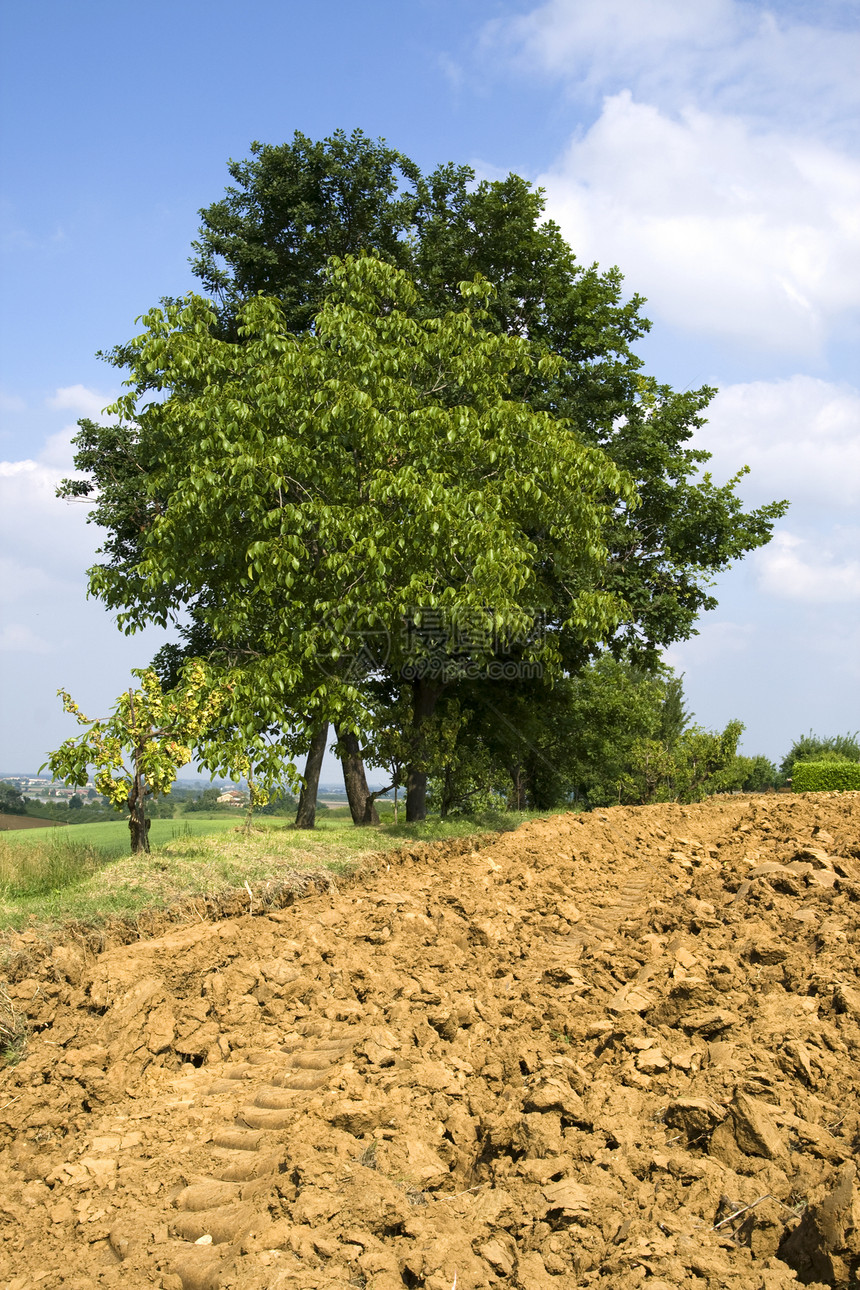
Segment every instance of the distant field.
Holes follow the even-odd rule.
[[[129,849],[129,828],[124,820],[56,826],[52,824],[40,827],[6,831],[4,841],[16,845],[26,846],[38,842],[50,842],[53,837],[61,833],[65,840],[92,846],[113,854],[120,854]],[[241,813],[234,816],[227,816],[153,820],[150,831],[150,845],[155,846],[178,839],[222,833],[241,825]]]
[[[0,811],[0,831],[5,832],[34,829],[44,829],[48,826],[54,827],[57,822],[29,816],[7,814]],[[66,827],[64,823],[59,827]]]

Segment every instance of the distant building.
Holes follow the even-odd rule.
[[[239,808],[247,805],[247,796],[239,790],[235,789],[230,789],[221,793],[216,800],[220,804]]]

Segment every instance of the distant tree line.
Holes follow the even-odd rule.
[[[659,674],[644,672],[610,659],[599,660],[563,686],[553,686],[551,712],[534,707],[528,692],[518,699],[508,692],[505,709],[480,707],[481,690],[476,690],[472,706],[457,712],[460,735],[455,752],[430,778],[430,809],[443,816],[492,810],[558,809],[670,801],[693,802],[715,793],[772,791],[789,786],[797,763],[860,762],[860,733],[820,737],[811,731],[795,740],[778,766],[764,755],[748,756],[736,752],[743,725],[732,720],[722,732],[709,732],[691,722],[685,706],[682,679],[667,670]],[[0,781],[0,813],[29,815],[60,823],[81,823],[113,819],[122,811],[102,799],[84,805],[81,799],[46,804],[28,799],[12,784]],[[169,795],[150,801],[146,813],[152,818],[173,818],[187,814],[238,814],[236,808],[217,803],[222,789],[174,785]],[[260,816],[292,816],[298,800],[287,786],[276,787],[259,810]],[[316,811],[326,811],[326,804],[317,800]],[[390,784],[376,798],[392,793]]]
[[[481,706],[483,691],[475,690],[469,706],[459,713],[462,731],[456,754],[431,782],[433,802],[443,814],[491,804],[544,809],[576,803],[589,807],[668,801],[692,802],[719,792],[762,792],[787,787],[797,761],[860,760],[857,734],[821,738],[811,733],[796,740],[778,766],[764,755],[745,756],[737,751],[744,724],[734,719],[720,732],[709,732],[693,722],[685,707],[682,679],[667,669],[646,671],[606,656],[542,695],[536,705],[531,687],[518,694],[509,686],[502,703],[497,696],[489,711]]]

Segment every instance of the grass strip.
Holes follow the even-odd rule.
[[[324,812],[313,831],[298,830],[283,821],[265,821],[247,833],[231,818],[217,834],[190,831],[154,847],[147,856],[126,854],[118,855],[105,845],[75,840],[68,829],[48,831],[54,836],[36,843],[28,832],[29,846],[8,845],[0,837],[0,929],[49,928],[71,922],[95,926],[117,919],[134,919],[147,909],[161,910],[198,899],[220,899],[237,890],[290,880],[293,875],[323,871],[335,875],[352,873],[369,854],[401,848],[414,841],[434,842],[484,831],[509,831],[529,817],[529,813],[489,813],[407,825],[384,822],[379,827],[355,828],[347,812]],[[111,824],[84,826],[94,830],[115,828]],[[177,829],[183,822],[153,821]]]
[[[129,828],[124,819],[106,821],[57,825],[46,822],[43,828],[4,831],[0,837],[0,845],[8,843],[11,847],[27,849],[42,845],[68,842],[89,844],[113,857],[129,853]],[[211,833],[228,832],[236,828],[242,817],[234,816],[218,816],[214,818],[193,815],[188,817],[157,819],[152,820],[150,830],[150,844],[156,846],[181,838]]]

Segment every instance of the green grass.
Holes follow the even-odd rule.
[[[74,921],[96,926],[113,917],[135,919],[145,910],[190,905],[199,898],[224,896],[248,885],[254,887],[317,868],[340,874],[352,872],[368,854],[402,847],[412,841],[432,842],[478,832],[511,830],[529,816],[519,813],[492,813],[446,820],[431,819],[416,825],[394,824],[385,818],[379,827],[355,828],[346,808],[319,812],[315,831],[299,831],[283,819],[261,817],[250,833],[244,833],[237,818],[153,820],[150,836],[153,849],[148,855],[131,856],[128,852],[128,829],[122,821],[24,832],[0,835],[0,928],[51,927]]]
[[[129,830],[126,820],[65,825],[59,828],[49,824],[44,828],[23,829],[3,831],[3,841],[28,850],[33,845],[54,844],[67,839],[77,845],[91,846],[110,856],[119,856],[129,851]],[[242,818],[219,816],[211,818],[193,815],[179,818],[152,820],[150,832],[150,845],[160,845],[180,837],[223,832],[235,828]]]

